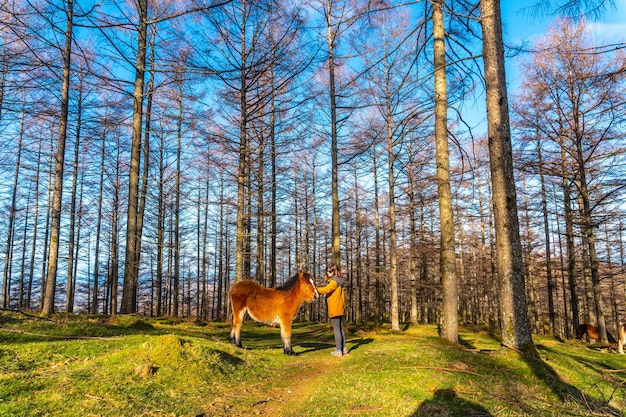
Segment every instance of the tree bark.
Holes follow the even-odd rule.
[[[77,112],[78,116],[76,129],[72,178],[72,184],[70,210],[69,241],[68,239],[68,270],[66,290],[66,311],[73,314],[74,308],[74,298],[75,290],[74,285],[75,277],[74,272],[75,266],[74,255],[76,243],[75,234],[76,236],[76,206],[78,179],[78,167],[80,152],[80,138],[82,118],[83,88],[82,75],[81,77],[78,89],[78,95]]]
[[[432,2],[433,12],[434,61],[435,120],[436,160],[437,172],[440,227],[440,268],[442,291],[441,337],[454,343],[458,343],[458,295],[456,267],[454,214],[452,208],[452,202],[449,167],[449,155],[447,129],[447,116],[448,104],[447,99],[445,49],[444,39],[443,0],[437,0]]]
[[[42,313],[46,315],[51,315],[54,311],[60,237],[63,183],[63,175],[69,104],[69,95],[73,30],[73,18],[74,0],[67,0],[67,23],[65,35],[65,45],[63,53],[63,69],[61,103],[61,109],[59,125],[59,134],[55,159],[54,174],[54,187],[52,203],[51,227],[48,263],[48,269]]]
[[[498,275],[500,283],[500,314],[503,345],[537,357],[537,352],[532,340],[531,331],[527,308],[525,284],[523,273],[522,252],[520,239],[515,186],[513,171],[510,127],[506,86],[500,5],[500,0],[481,0],[481,22],[483,38],[483,55],[486,91],[490,164],[492,180]]]
[[[19,134],[16,165],[11,198],[11,205],[9,209],[9,219],[5,257],[3,276],[2,308],[6,309],[10,308],[11,288],[12,263],[14,242],[13,235],[15,227],[14,223],[17,210],[17,191],[19,183],[19,177],[21,166],[21,156],[23,148],[22,144],[24,135],[25,126],[24,122],[25,118],[25,107],[23,102],[21,114],[20,132]],[[19,305],[21,308],[21,293]]]
[[[554,297],[556,290],[552,272],[551,257],[551,244],[549,218],[546,187],[545,181],[544,166],[542,155],[541,137],[538,131],[536,132],[537,142],[537,159],[540,181],[541,201],[543,216],[545,242],[546,260],[546,269],[548,300],[548,304],[550,331],[555,335],[557,335],[556,328],[556,317]]]
[[[138,238],[138,208],[139,186],[139,171],[141,159],[141,143],[142,137],[144,81],[147,48],[148,8],[148,0],[138,0],[137,5],[139,20],[137,28],[137,51],[133,97],[133,114],[131,151],[129,177],[129,191],[128,198],[126,244],[124,280],[120,312],[126,314],[136,312],[136,302],[139,267]]]
[[[332,20],[332,0],[326,0],[325,11],[327,27],[328,67],[329,73],[329,92],[331,119],[331,192],[332,208],[331,227],[332,249],[332,262],[341,270],[340,266],[341,258],[340,233],[340,209],[338,187],[338,137],[336,93],[335,78],[335,62],[334,57],[335,35],[333,31],[334,27]]]
[[[29,280],[27,300],[27,308],[31,309],[32,294],[34,279],[35,257],[36,257],[38,238],[37,240],[39,225],[39,186],[41,170],[41,154],[42,142],[40,142],[38,150],[35,179],[34,177],[35,185],[34,195],[35,195],[34,208],[33,231],[31,249],[30,259]]]
[[[239,155],[237,179],[237,210],[236,233],[235,264],[235,283],[244,279],[244,257],[246,214],[247,213],[245,192],[246,182],[246,168],[248,160],[247,125],[247,57],[246,34],[246,24],[247,2],[243,1],[241,6],[242,8],[242,24],[240,28],[240,56],[241,60],[240,73],[240,84],[239,88],[240,102],[239,151]]]
[[[389,215],[389,274],[391,305],[390,317],[392,330],[396,331],[400,331],[399,320],[399,296],[397,266],[397,233],[396,216],[395,193],[395,175],[394,166],[396,157],[394,150],[392,120],[389,80],[389,75],[387,72],[386,77],[386,127],[388,162]]]
[[[179,313],[180,283],[180,259],[181,255],[180,244],[180,214],[181,184],[181,158],[183,107],[183,75],[180,73],[176,76],[180,78],[175,81],[178,83],[179,94],[178,98],[177,139],[176,174],[174,218],[174,260],[173,289],[173,295],[172,316],[177,317]]]
[[[105,125],[102,135],[100,170],[99,183],[97,216],[96,231],[96,238],[94,258],[94,279],[92,299],[91,313],[95,315],[98,311],[98,298],[100,273],[100,263],[99,265],[100,255],[101,227],[102,219],[103,194],[104,184],[105,159],[106,145],[106,118],[102,121]]]

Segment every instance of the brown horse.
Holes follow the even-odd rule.
[[[585,335],[594,340],[599,341],[600,339],[597,327],[586,323],[584,323],[579,325],[579,339],[582,339]],[[607,331],[607,338],[609,343],[613,344],[617,342],[611,334]]]
[[[229,340],[238,347],[242,347],[240,331],[246,311],[254,320],[268,324],[280,324],[284,354],[295,355],[291,345],[291,331],[292,321],[296,316],[299,309],[303,302],[311,302],[318,294],[313,279],[313,275],[309,272],[299,272],[282,286],[274,289],[264,287],[255,282],[247,280],[239,281],[231,288],[230,295],[232,310],[232,327]]]

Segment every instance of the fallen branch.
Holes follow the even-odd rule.
[[[462,369],[448,368],[441,367],[421,366],[412,366],[410,367],[405,367],[407,368],[414,369],[412,368],[423,369],[436,370],[441,371],[466,373],[478,376],[480,376],[480,374],[472,371]]]
[[[0,308],[0,311],[5,311],[13,313],[18,313],[34,319],[39,320],[53,321],[46,317],[44,317],[37,315],[31,314],[25,311],[18,309],[19,310],[15,310],[4,308]]]
[[[282,400],[270,397],[267,397],[265,400],[261,400],[256,402],[252,404],[253,407],[259,405],[273,401],[282,402]]]

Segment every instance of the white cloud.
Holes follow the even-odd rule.
[[[603,22],[600,21],[596,22],[589,22],[588,27],[590,31],[595,37],[599,43],[611,43],[626,42],[626,22]],[[625,5],[623,10],[626,10],[626,6]]]

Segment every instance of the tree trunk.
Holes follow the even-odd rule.
[[[176,318],[179,314],[180,282],[180,259],[181,255],[180,246],[180,211],[181,183],[181,153],[182,131],[183,109],[183,86],[182,73],[178,73],[176,77],[180,77],[177,81],[179,90],[178,103],[177,132],[177,145],[176,168],[175,202],[174,215],[174,260],[173,289],[173,296],[172,315]]]
[[[133,96],[133,111],[132,134],[129,180],[129,187],[127,217],[126,247],[124,279],[120,313],[135,313],[139,270],[138,235],[138,208],[139,186],[139,171],[141,159],[141,149],[143,114],[143,96],[145,68],[147,47],[147,38],[148,0],[138,0],[137,5],[139,20],[137,31],[137,54],[135,68],[135,76]]]
[[[362,248],[362,239],[363,229],[360,218],[361,216],[361,211],[359,199],[358,170],[358,164],[355,162],[354,167],[355,207],[355,232],[356,270],[354,270],[356,283],[355,290],[355,302],[356,300],[355,309],[355,321],[359,322],[362,321],[363,315],[362,286],[362,279],[361,275],[362,267],[362,258],[361,254]]]
[[[117,145],[116,169],[114,183],[114,191],[112,203],[111,244],[108,279],[108,288],[110,296],[107,310],[109,314],[116,315],[118,310],[118,292],[119,270],[119,217],[120,195],[120,182],[121,148],[119,139]]]
[[[265,143],[262,131],[259,136],[258,170],[257,199],[257,235],[256,244],[257,248],[256,259],[256,271],[257,280],[261,285],[265,284],[265,229],[264,190],[264,157]],[[273,113],[274,109],[272,107],[271,112],[271,119],[274,119]],[[274,123],[270,120],[270,124]]]
[[[513,172],[512,153],[504,61],[504,51],[499,0],[481,0],[481,22],[483,38],[483,55],[486,91],[490,161],[493,189],[493,197],[498,273],[500,284],[500,314],[503,345],[536,356],[537,352],[532,340],[527,308],[517,207],[515,185]]]
[[[595,236],[593,228],[591,210],[589,199],[589,193],[586,178],[585,168],[582,164],[582,153],[579,145],[579,157],[580,195],[582,202],[582,220],[583,244],[586,244],[588,251],[589,261],[593,298],[593,304],[588,307],[594,308],[600,340],[599,342],[608,343],[604,306],[600,284],[599,264],[596,251]]]
[[[440,246],[440,269],[442,289],[442,304],[441,337],[454,343],[458,343],[458,297],[455,248],[454,214],[452,208],[452,201],[449,168],[449,157],[447,129],[447,108],[448,110],[446,79],[443,9],[443,0],[433,1],[433,23],[435,79],[434,93],[435,97],[435,131],[439,210],[441,235]]]
[[[151,43],[150,76],[147,89],[147,95],[145,126],[143,148],[143,163],[142,182],[139,190],[136,231],[136,239],[135,258],[134,262],[137,266],[137,275],[140,263],[143,229],[144,216],[146,204],[150,162],[150,146],[151,124],[152,111],[155,88],[155,73],[154,69],[155,63],[155,51],[156,25],[153,25]],[[137,300],[138,282],[134,289],[133,298],[135,302],[137,306]]]
[[[165,235],[165,215],[166,208],[164,187],[165,175],[165,167],[166,163],[164,155],[164,149],[165,145],[163,136],[161,136],[159,155],[159,176],[158,189],[157,212],[157,243],[156,248],[157,252],[156,275],[156,315],[160,316],[164,313],[163,306],[163,274]]]
[[[31,302],[32,300],[32,292],[35,272],[34,270],[38,239],[37,239],[39,224],[38,226],[39,210],[39,187],[41,168],[41,150],[42,144],[40,140],[38,149],[36,173],[34,178],[35,184],[35,203],[34,201],[35,208],[33,224],[33,231],[30,260],[29,281],[27,300],[27,308],[32,308]]]
[[[396,157],[394,151],[391,106],[389,80],[389,75],[387,72],[386,77],[386,125],[388,163],[389,211],[389,275],[391,303],[390,319],[392,330],[396,331],[400,331],[399,320],[399,297],[397,267],[397,236],[395,196],[395,177],[394,166]]]
[[[536,134],[537,140],[537,160],[540,179],[541,203],[543,214],[546,260],[546,269],[548,300],[548,305],[550,329],[553,335],[557,335],[556,328],[556,317],[554,297],[556,290],[552,272],[551,257],[551,245],[548,207],[545,180],[540,133],[537,130]]]
[[[569,322],[568,303],[568,299],[566,291],[566,282],[565,263],[564,259],[562,237],[561,228],[560,223],[558,215],[555,220],[556,220],[558,242],[560,262],[561,278],[562,285],[563,311],[563,323],[565,338],[569,340],[571,337],[571,328]],[[578,334],[578,330],[574,330],[574,335]],[[568,297],[571,301],[572,296]]]
[[[560,138],[561,156],[561,171],[563,195],[563,203],[565,224],[566,249],[568,280],[570,294],[573,329],[577,339],[581,337],[579,329],[580,321],[579,315],[578,296],[576,265],[576,254],[574,244],[573,212],[571,198],[571,182],[567,176],[567,168],[568,164],[567,157],[567,153],[562,138]]]
[[[378,179],[376,152],[373,152],[373,165],[372,170],[374,185],[374,217],[375,239],[375,264],[374,268],[375,282],[375,319],[381,321],[382,321],[384,314],[384,295],[381,287],[382,273],[382,251],[381,236],[380,215],[379,202]]]
[[[27,290],[27,286],[25,280],[25,269],[26,255],[27,245],[26,245],[28,233],[29,225],[30,203],[30,195],[31,191],[29,187],[25,212],[25,216],[22,235],[22,247],[21,262],[19,283],[18,302],[18,308],[24,308],[25,304],[25,291]]]
[[[42,311],[44,315],[51,315],[54,311],[60,237],[64,163],[68,116],[72,42],[73,30],[73,16],[74,0],[67,0],[67,23],[65,35],[65,45],[63,53],[63,62],[64,62],[62,83],[61,108],[59,127],[59,135],[55,160],[54,175],[54,188],[52,206],[51,226],[47,276],[44,301]]]
[[[25,114],[25,109],[23,104],[22,109],[22,114],[18,144],[15,172],[12,190],[11,205],[9,211],[9,221],[3,274],[2,297],[2,309],[10,309],[11,287],[11,278],[13,251],[13,239],[15,216],[17,209],[17,192],[19,181],[19,176],[21,165],[22,144],[25,126],[24,124]]]
[[[74,308],[74,295],[75,291],[74,286],[75,277],[74,272],[75,267],[74,263],[74,254],[76,242],[75,240],[76,228],[76,204],[78,180],[78,167],[80,152],[80,139],[82,115],[83,89],[82,76],[78,88],[78,95],[77,112],[78,116],[76,129],[74,153],[73,165],[70,213],[69,237],[68,244],[68,269],[66,291],[66,311],[73,314]]]
[[[202,285],[202,295],[200,313],[200,317],[205,320],[214,318],[209,316],[209,301],[207,276],[208,274],[207,269],[209,261],[208,252],[208,215],[210,184],[210,153],[207,153],[207,164],[205,184],[205,194],[202,235],[201,240],[202,249],[199,257],[202,263],[200,270],[201,271]],[[198,213],[199,218],[202,216]]]
[[[224,200],[224,183],[223,174],[220,172],[220,193],[219,234],[218,232],[219,240],[218,280],[217,289],[217,293],[216,314],[217,318],[223,317],[222,313],[223,309],[223,290],[228,287],[224,283],[228,274],[224,269],[224,264],[228,269],[228,241],[225,234],[229,231],[226,223],[227,219],[224,212],[225,201]]]
[[[335,69],[334,54],[335,34],[333,33],[332,10],[332,0],[327,0],[325,10],[327,29],[328,64],[329,76],[329,91],[331,122],[331,178],[332,209],[331,226],[332,250],[332,262],[341,270],[340,266],[341,258],[340,235],[340,210],[338,186],[338,136],[336,95],[335,84]]]
[[[48,243],[50,234],[52,210],[53,184],[54,159],[50,158],[50,166],[48,172],[47,185],[48,183],[47,192],[47,199],[45,207],[47,207],[46,216],[46,225],[44,235],[43,255],[42,258],[45,262],[42,262],[41,277],[40,290],[39,309],[43,311],[43,307],[45,299],[45,291],[47,279],[48,263],[47,261],[48,257],[48,251],[49,247]],[[51,137],[51,142],[50,149],[54,148],[53,140]]]
[[[101,231],[103,200],[104,179],[105,163],[106,141],[106,118],[102,121],[105,125],[102,135],[100,170],[98,200],[96,232],[96,238],[94,258],[94,278],[91,313],[95,315],[98,311],[98,298],[100,273],[100,251]]]
[[[417,281],[417,264],[418,242],[418,236],[416,212],[417,208],[416,193],[416,185],[415,183],[417,174],[414,171],[414,165],[411,163],[408,178],[408,188],[407,192],[409,201],[409,229],[410,237],[409,264],[410,286],[410,299],[411,303],[410,310],[410,323],[417,324],[419,319],[418,310],[418,301],[417,292],[418,288]]]

